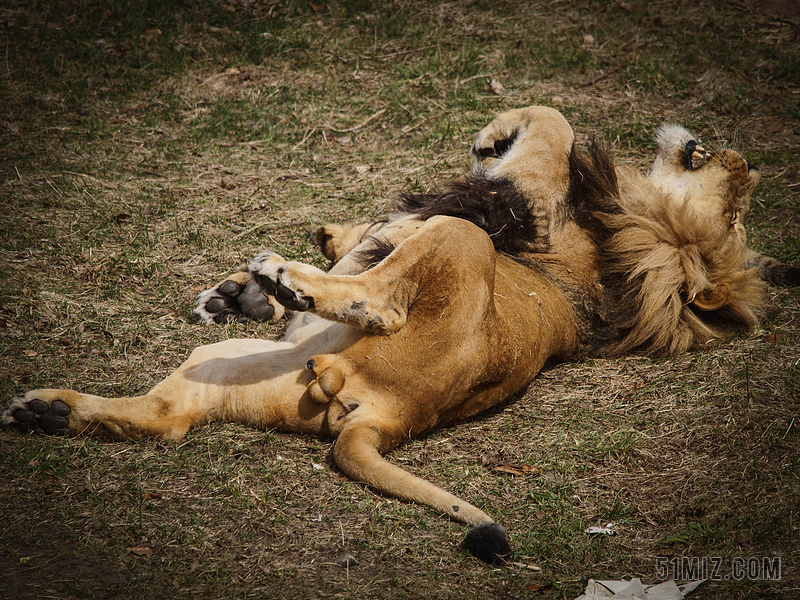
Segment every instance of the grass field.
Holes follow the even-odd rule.
[[[6,0],[0,11],[0,398],[34,387],[69,387],[106,396],[145,391],[181,363],[193,346],[227,338],[277,336],[279,327],[262,324],[199,326],[191,315],[195,295],[267,246],[290,258],[326,265],[306,233],[323,222],[365,220],[386,213],[400,190],[430,191],[465,171],[474,134],[502,110],[534,104],[554,106],[568,117],[583,143],[592,133],[614,146],[617,160],[646,169],[653,157],[652,133],[664,120],[680,122],[699,134],[706,146],[732,145],[761,167],[764,177],[747,227],[752,248],[800,264],[800,6],[789,0],[602,2],[587,0],[528,2],[163,0]],[[507,528],[517,555],[510,566],[488,568],[458,548],[466,528],[422,507],[388,499],[340,475],[330,457],[330,441],[216,424],[195,429],[181,442],[102,443],[82,438],[40,438],[0,430],[0,598],[575,598],[590,578],[657,577],[658,557],[668,557],[668,576],[692,575],[673,568],[700,557],[721,557],[723,578],[737,558],[781,559],[780,579],[731,578],[705,582],[691,598],[796,598],[800,593],[800,291],[777,287],[770,292],[776,309],[757,331],[676,359],[591,360],[551,367],[503,408],[483,418],[409,443],[390,453],[390,460],[481,507]],[[612,522],[618,536],[588,536],[585,528]],[[347,552],[356,559],[343,567],[335,561]]]

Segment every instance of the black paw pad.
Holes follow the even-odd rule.
[[[277,287],[277,283],[271,279],[265,276],[259,274],[255,274],[254,277],[257,283],[266,293],[270,295],[275,296]]]
[[[61,400],[56,400],[49,404],[39,399],[32,399],[24,407],[20,406],[10,415],[14,421],[10,425],[22,431],[29,431],[33,430],[37,433],[49,435],[70,435],[69,423],[66,417],[71,413],[71,408]]]
[[[236,282],[232,280],[226,280],[221,284],[217,287],[218,292],[225,295],[233,297],[238,296],[241,291],[241,286]]]
[[[274,309],[268,302],[267,298],[259,285],[255,282],[248,282],[241,294],[237,297],[237,301],[243,314],[250,318],[260,321],[268,321],[273,317]]]
[[[227,308],[227,304],[223,298],[219,297],[215,297],[210,300],[206,304],[205,308],[208,312],[217,314],[223,312]]]
[[[46,413],[50,406],[45,402],[39,399],[35,399],[27,403],[28,408],[35,413],[39,415]]]

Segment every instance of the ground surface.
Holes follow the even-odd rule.
[[[644,167],[653,159],[652,133],[663,120],[678,121],[697,131],[707,146],[731,144],[761,166],[765,180],[755,199],[749,229],[752,247],[800,263],[800,5],[787,1],[464,2],[40,1],[9,1],[0,8],[0,395],[7,398],[22,389],[57,385],[110,396],[145,390],[177,366],[193,346],[233,336],[277,336],[278,327],[252,324],[205,328],[190,318],[195,294],[268,245],[287,257],[324,264],[306,234],[322,222],[367,219],[385,213],[399,190],[430,190],[464,171],[473,134],[503,109],[534,104],[554,105],[566,114],[583,140],[592,133],[614,144],[618,160]],[[424,508],[385,498],[343,478],[332,464],[329,442],[221,424],[195,429],[179,445],[155,442],[105,444],[86,439],[45,439],[0,431],[0,598],[573,598],[594,578],[689,576],[694,561],[720,556],[722,580],[705,583],[695,598],[797,598],[800,590],[800,293],[776,288],[771,294],[778,311],[756,332],[675,360],[594,360],[550,368],[502,409],[484,418],[413,442],[391,453],[390,459],[483,507],[507,528],[518,553],[514,564],[496,570],[467,557],[458,547],[465,529]],[[583,530],[612,522],[618,535],[590,537]],[[731,578],[737,558],[749,560],[753,577]],[[347,552],[357,560],[345,567],[334,562]]]

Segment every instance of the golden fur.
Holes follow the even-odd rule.
[[[145,396],[104,399],[68,390],[36,390],[15,398],[3,415],[4,424],[56,434],[92,434],[116,440],[153,436],[177,441],[193,426],[217,419],[336,438],[332,456],[343,473],[389,495],[428,505],[472,527],[464,546],[485,561],[503,560],[510,552],[504,530],[480,509],[386,461],[382,455],[411,437],[465,420],[497,404],[530,382],[548,361],[562,361],[589,354],[614,355],[629,351],[673,355],[755,323],[764,300],[764,286],[755,270],[744,268],[744,249],[734,229],[723,226],[731,206],[747,204],[754,183],[735,161],[718,160],[705,170],[708,185],[677,199],[641,173],[616,168],[596,145],[588,159],[575,151],[573,131],[561,114],[549,108],[533,107],[505,113],[479,133],[473,148],[473,173],[441,195],[404,197],[402,213],[380,224],[323,228],[317,236],[324,253],[336,263],[328,273],[265,251],[250,263],[247,279],[240,273],[201,296],[197,313],[213,321],[212,303],[232,311],[241,288],[255,286],[295,312],[283,341],[229,340],[195,349],[187,361]],[[701,201],[709,210],[693,210]]]

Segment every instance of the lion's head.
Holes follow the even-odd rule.
[[[658,146],[657,155],[650,173],[650,180],[676,204],[685,204],[698,215],[708,220],[710,226],[722,229],[732,228],[744,246],[746,242],[744,223],[749,212],[750,197],[762,177],[758,168],[750,164],[738,153],[730,149],[707,151],[689,131],[679,125],[664,125],[657,131],[656,140]]]
[[[608,223],[617,231],[606,250],[604,265],[612,280],[624,274],[626,284],[635,283],[636,295],[622,294],[623,301],[612,309],[626,333],[617,350],[625,351],[637,348],[671,354],[682,352],[693,344],[704,344],[740,327],[750,327],[756,324],[764,300],[765,286],[754,269],[746,269],[747,246],[744,223],[749,211],[750,198],[760,179],[759,171],[734,150],[707,151],[684,127],[668,125],[659,129],[656,138],[659,152],[647,179],[632,169],[619,167],[621,213],[608,218]]]

